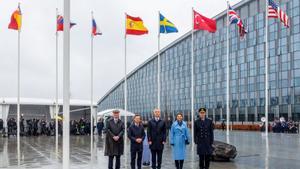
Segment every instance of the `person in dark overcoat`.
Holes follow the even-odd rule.
[[[137,164],[137,168],[140,169],[141,169],[142,165],[141,164],[142,160],[143,146],[143,141],[145,138],[145,133],[143,125],[141,123],[141,116],[139,115],[135,115],[132,123],[128,130],[128,137],[130,140],[131,145],[130,149],[131,155],[131,169],[135,169],[136,167],[136,162]],[[137,159],[136,157],[137,155]]]
[[[166,142],[166,125],[164,120],[160,119],[160,109],[154,109],[154,118],[149,121],[148,124],[147,134],[148,140],[149,143],[152,156],[152,169],[161,169],[162,157],[164,146],[164,145]]]
[[[99,136],[102,136],[102,131],[104,127],[104,123],[102,118],[101,117],[97,123],[97,131]]]
[[[200,169],[209,169],[211,156],[213,151],[213,149],[212,145],[214,141],[214,134],[213,129],[214,129],[212,120],[206,118],[206,109],[204,108],[200,108],[199,111],[199,116],[200,118],[195,121],[194,126],[194,133],[195,131],[194,138],[195,143],[197,146],[197,153],[199,156],[199,163]]]
[[[120,114],[119,110],[114,110],[113,113],[113,118],[109,119],[106,124],[107,130],[105,142],[105,151],[104,155],[109,157],[108,169],[113,169],[113,162],[114,158],[116,158],[116,162],[115,169],[120,169],[120,158],[122,154],[123,156],[124,150],[124,140],[123,135],[124,137],[125,128],[124,123],[120,120],[119,116]]]

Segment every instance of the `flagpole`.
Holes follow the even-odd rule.
[[[21,60],[20,55],[20,41],[21,31],[19,28],[18,33],[18,65],[17,72],[18,70],[17,81],[17,147],[18,163],[18,167],[20,164],[20,58]],[[18,5],[18,6],[20,10],[20,2]]]
[[[158,26],[158,56],[157,71],[157,84],[158,88],[157,93],[158,97],[157,108],[160,109],[160,89],[161,91],[160,86],[160,11],[158,11],[158,23],[159,21]]]
[[[192,8],[192,22],[191,39],[191,122],[192,138],[192,149],[194,149],[194,18],[195,20],[194,15],[194,8]]]
[[[227,45],[227,49],[226,66],[226,124],[227,122],[226,129],[226,135],[229,136],[229,124],[230,108],[230,103],[229,98],[230,100],[230,96],[229,94],[230,90],[229,85],[230,87],[229,79],[230,81],[229,76],[230,78],[229,73],[230,75],[229,66],[229,31],[230,27],[229,22],[229,1],[227,1],[227,43],[226,41]]]
[[[70,118],[70,0],[64,0],[64,28],[63,49],[63,54],[64,52],[63,61],[63,112],[63,157],[62,161],[63,165],[63,169],[69,169],[70,167],[70,122],[69,124]]]
[[[56,131],[55,135],[56,139],[55,137],[56,143],[56,153],[58,156],[58,114],[59,110],[58,105],[58,32],[56,27],[56,36],[55,34],[56,38],[56,87],[55,91],[56,89],[55,104],[55,127]],[[57,22],[58,12],[58,8],[56,8],[56,22]],[[57,23],[55,24],[57,25]]]
[[[125,135],[124,139],[125,147],[124,145],[125,159],[125,168],[127,169],[127,114],[126,116],[127,108],[127,38],[126,29],[127,17],[125,13],[125,28],[124,45],[124,74],[125,72],[124,77],[124,101],[125,117]]]
[[[268,41],[268,9],[269,3],[268,5],[268,0],[266,0],[266,6],[265,21],[266,25],[265,26],[265,119],[266,117],[265,126],[265,133],[267,137],[268,135],[268,122],[269,100],[269,69],[268,60],[269,56]]]
[[[90,119],[92,120],[90,120],[91,140],[91,164],[93,164],[93,154],[94,156],[93,151],[93,113],[94,115],[93,106],[93,44],[94,46],[93,41],[94,37],[92,32],[91,34],[91,83],[90,81],[91,89],[90,87],[91,92],[90,99],[91,99],[90,112]],[[91,13],[92,20],[93,22],[93,10]],[[92,26],[93,28],[93,25]]]

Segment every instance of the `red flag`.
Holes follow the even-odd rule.
[[[22,16],[20,6],[18,6],[18,9],[14,11],[12,15],[11,16],[11,20],[8,27],[10,29],[16,30],[20,30],[21,29],[22,21]]]
[[[64,21],[63,16],[59,15],[57,17],[57,31],[63,31],[64,29]],[[70,26],[71,29],[75,24],[76,26],[76,23],[72,23],[71,21]]]
[[[211,19],[204,16],[200,14],[195,11],[193,11],[194,15],[194,30],[206,30],[212,33],[216,32],[217,27],[216,25],[216,21],[215,19]]]

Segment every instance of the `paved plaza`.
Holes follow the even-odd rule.
[[[270,133],[267,140],[263,133],[257,132],[239,132],[235,131],[231,132],[229,137],[226,137],[226,133],[221,131],[215,130],[215,139],[225,142],[229,140],[229,142],[237,147],[238,153],[237,157],[233,160],[229,162],[213,162],[211,166],[212,169],[282,169],[300,169],[300,134],[278,134]],[[51,169],[62,168],[62,145],[60,141],[59,143],[57,152],[55,142],[55,137],[21,137],[20,160],[17,159],[17,151],[16,138],[0,138],[0,168],[31,168]],[[90,162],[91,157],[90,152],[90,136],[71,136],[71,169],[81,169],[85,168],[94,169],[107,169],[107,157],[103,157],[104,151],[104,139],[97,136],[95,136],[95,153],[93,163]],[[185,162],[184,168],[189,169],[193,168],[197,169],[198,163],[197,157],[192,150],[191,145],[189,145],[187,153],[187,159]],[[170,146],[167,145],[164,152],[163,159],[163,169],[174,169],[175,167],[173,163]],[[128,169],[129,167],[129,153],[127,159]],[[124,155],[122,161],[123,168],[125,168],[124,163]],[[150,167],[145,167],[143,168],[147,169]]]

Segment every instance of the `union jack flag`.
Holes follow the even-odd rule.
[[[237,25],[239,29],[239,34],[242,39],[245,35],[246,33],[247,35],[247,31],[241,19],[237,13],[236,14],[236,10],[235,12],[229,4],[228,14],[229,16],[229,20],[230,24],[237,24]]]
[[[272,0],[268,0],[269,5],[268,8],[268,17],[271,18],[279,18],[280,20],[284,25],[285,26],[289,28],[290,25],[289,20],[289,19],[286,13],[284,13],[276,3]]]

